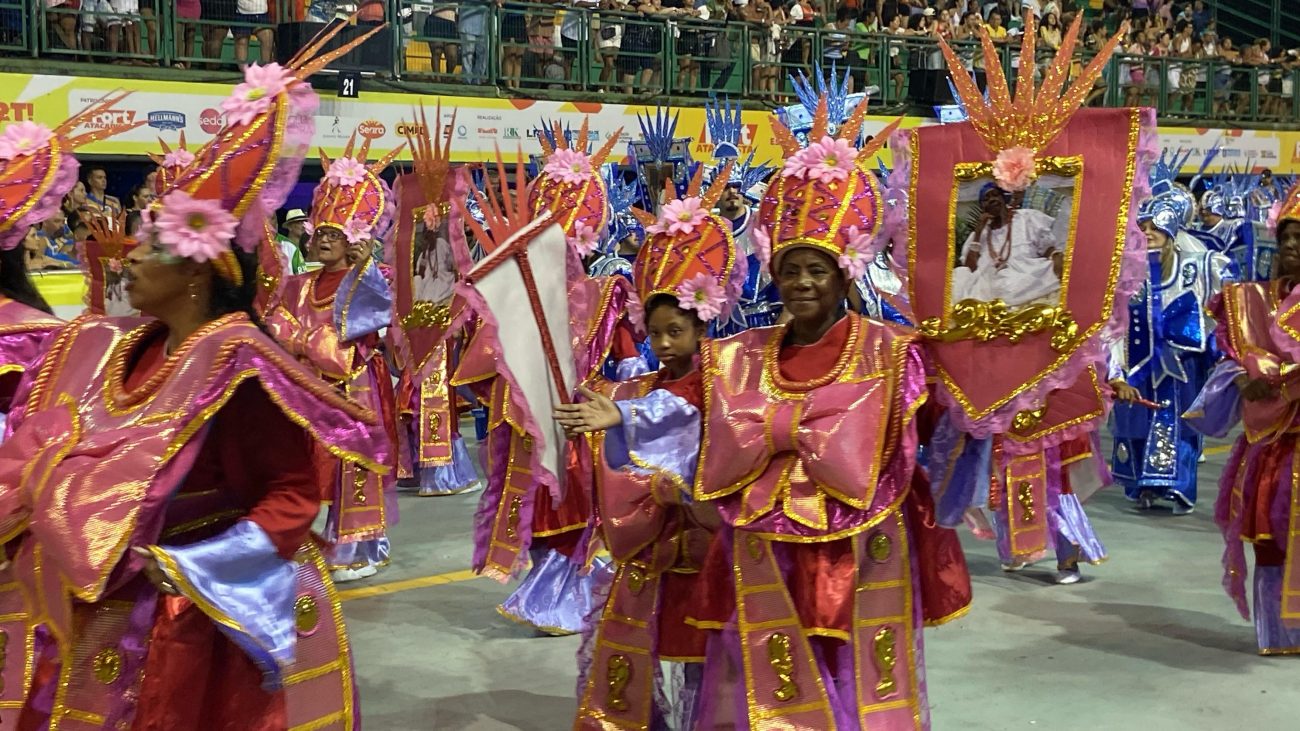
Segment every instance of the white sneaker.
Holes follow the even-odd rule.
[[[1195,506],[1180,496],[1175,495],[1173,498],[1174,505],[1172,511],[1173,515],[1180,516],[1191,515],[1194,511]]]
[[[1059,585],[1071,585],[1081,581],[1081,572],[1077,567],[1072,569],[1063,569],[1058,571],[1055,577],[1055,583]]]
[[[1203,453],[1199,455],[1198,460],[1198,464],[1203,464],[1207,462],[1207,458],[1205,454]]]
[[[338,569],[333,571],[331,575],[335,583],[345,583],[359,580],[373,576],[378,573],[378,569],[373,565],[366,565],[355,569],[351,568]]]
[[[1029,564],[1025,562],[1015,562],[1011,563],[1007,563],[1001,564],[1002,571],[1010,573],[1018,572],[1023,570],[1029,566]]]

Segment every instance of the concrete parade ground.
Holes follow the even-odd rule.
[[[1223,543],[1211,515],[1227,447],[1214,444],[1200,473],[1200,500],[1194,515],[1174,518],[1166,508],[1150,513],[1136,513],[1117,487],[1105,489],[1086,505],[1095,528],[1111,555],[1106,564],[1083,567],[1084,581],[1074,586],[1053,585],[1054,561],[1014,574],[1000,572],[994,545],[963,535],[976,595],[970,614],[924,634],[933,726],[936,731],[997,731],[1021,729],[1052,731],[1280,731],[1300,728],[1300,657],[1261,657],[1256,654],[1252,626],[1238,615],[1220,586]],[[392,529],[393,564],[374,578],[340,587],[355,652],[365,728],[377,731],[509,731],[561,731],[571,728],[574,712],[577,638],[542,638],[500,616],[494,608],[513,588],[469,573],[472,517],[479,493],[423,499],[405,491],[400,499],[401,523]]]

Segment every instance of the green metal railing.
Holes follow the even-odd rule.
[[[388,18],[398,18],[388,36],[392,47],[372,70],[388,83],[401,83],[402,88],[438,93],[517,94],[547,98],[635,102],[697,99],[718,94],[777,104],[792,100],[790,77],[817,64],[851,70],[854,90],[876,87],[875,108],[889,113],[928,110],[935,81],[943,88],[944,62],[933,39],[788,25],[779,28],[663,15],[641,15],[550,4],[439,1],[415,5],[415,15],[398,13],[410,3],[382,0]],[[174,3],[158,3],[157,15],[88,12],[12,0],[0,0],[0,54],[48,72],[45,60],[59,60],[61,72],[103,75],[107,63],[211,71],[233,71],[236,63],[273,58],[274,30],[264,23],[178,17]],[[1116,56],[1109,64],[1089,103],[1109,105],[1153,105],[1163,119],[1223,124],[1274,124],[1300,118],[1299,68],[1232,66],[1220,60]],[[272,18],[290,19],[302,15],[301,0],[274,0]],[[979,76],[983,60],[977,44],[957,42],[954,47]],[[1011,75],[1019,45],[998,45],[998,63]],[[481,17],[482,35],[467,36],[469,18]],[[1034,63],[1045,66],[1054,52],[1044,49]]]

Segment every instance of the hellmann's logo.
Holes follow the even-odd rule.
[[[186,126],[187,119],[185,114],[173,111],[154,111],[147,114],[147,123],[150,127],[162,130],[176,131],[184,129]]]

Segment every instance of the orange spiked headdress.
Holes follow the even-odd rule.
[[[331,160],[324,150],[320,150],[320,159],[326,173],[314,193],[308,229],[311,233],[326,226],[342,231],[350,242],[372,239],[384,239],[391,228],[396,209],[395,201],[390,186],[378,176],[397,156],[406,144],[400,145],[373,163],[367,163],[370,141],[367,137],[357,149],[355,131],[349,140],[342,157]]]
[[[635,208],[633,212],[646,228],[647,236],[633,265],[633,278],[642,307],[648,306],[655,297],[666,295],[676,299],[679,307],[692,310],[706,323],[729,312],[739,298],[744,273],[737,278],[737,258],[731,223],[712,211],[730,179],[731,165],[730,161],[701,195],[704,166],[698,167],[683,197],[678,198],[672,180],[666,180],[665,202],[658,216]],[[638,319],[644,320],[644,312],[637,312]]]
[[[1275,234],[1279,234],[1282,224],[1287,221],[1293,221],[1300,222],[1300,182],[1297,182],[1279,202],[1275,203],[1269,217],[1270,228]]]
[[[280,206],[296,183],[314,131],[314,113],[320,102],[306,79],[381,30],[382,25],[326,54],[319,51],[345,26],[339,23],[313,39],[284,66],[274,63],[264,66],[253,64],[246,69],[244,80],[222,104],[226,117],[224,128],[195,154],[192,162],[170,175],[147,224],[149,233],[174,254],[200,261],[211,261],[219,275],[238,286],[243,284],[243,274],[230,243],[250,253],[266,235],[266,218]]]
[[[759,208],[759,226],[755,232],[756,253],[765,264],[775,270],[783,252],[798,247],[811,247],[827,253],[854,279],[861,275],[871,257],[871,246],[883,222],[883,200],[877,179],[870,168],[870,159],[899,124],[897,119],[860,149],[858,143],[866,113],[866,97],[832,136],[829,132],[828,91],[824,90],[818,101],[806,147],[801,145],[793,133],[779,121],[773,125],[774,136],[786,154],[782,170],[775,175]]]
[[[127,95],[123,93],[105,97],[51,130],[43,125],[33,122],[10,123],[0,134],[0,249],[12,249],[22,242],[30,226],[45,219],[58,209],[64,197],[77,181],[79,165],[72,153],[76,148],[140,125],[115,122],[114,105]],[[79,134],[72,134],[80,126],[92,126],[94,131]]]
[[[543,147],[544,164],[531,193],[531,207],[535,215],[544,209],[550,211],[563,229],[569,244],[585,255],[595,249],[608,228],[610,213],[608,190],[600,169],[621,136],[622,128],[613,133],[594,154],[587,154],[589,122],[585,117],[576,138],[571,141],[558,121],[550,130],[542,129],[537,136]]]

